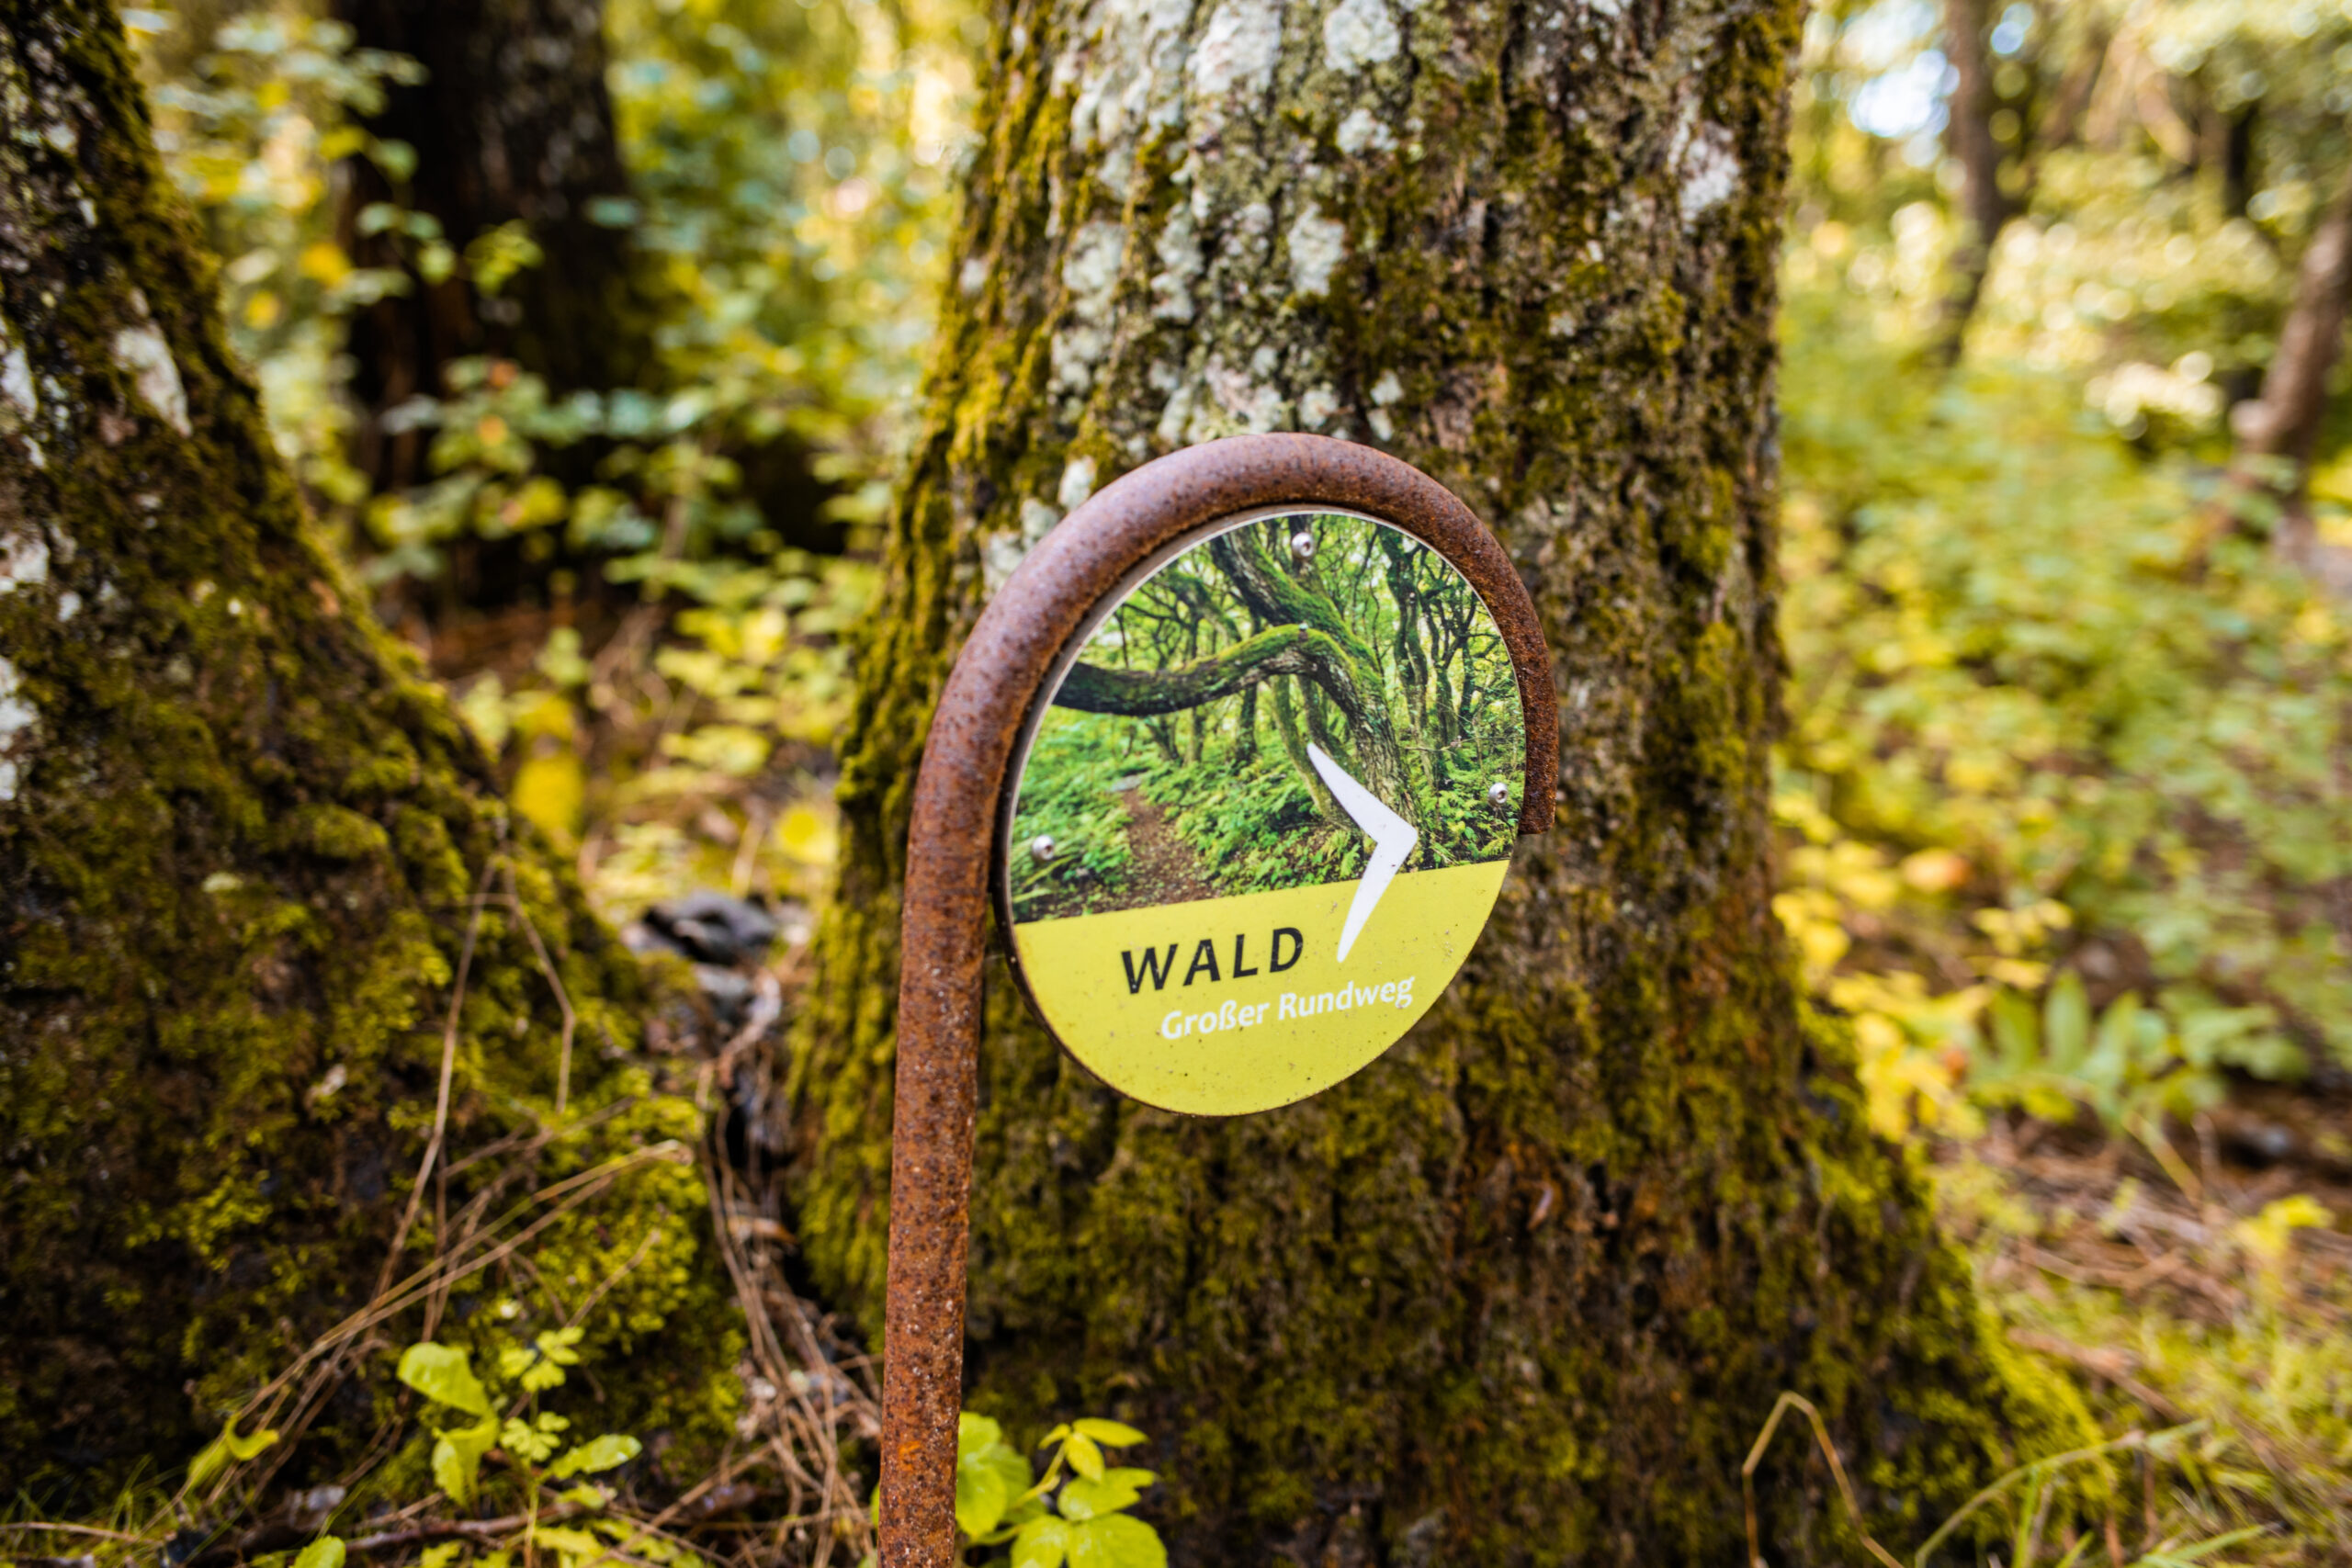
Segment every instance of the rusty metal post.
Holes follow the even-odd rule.
[[[1464,573],[1494,615],[1519,675],[1527,750],[1520,831],[1539,833],[1552,825],[1559,748],[1556,701],[1544,639],[1530,596],[1498,542],[1457,498],[1415,468],[1366,446],[1303,434],[1238,436],[1171,454],[1121,478],[1078,508],[1033,549],[985,610],[950,672],[924,748],[913,801],[905,885],[891,1172],[882,1450],[880,1557],[884,1568],[954,1568],[956,1443],[961,1396],[968,1212],[989,878],[1000,798],[1021,728],[1057,658],[1094,606],[1159,550],[1222,519],[1275,505],[1353,511],[1390,523],[1436,549]]]

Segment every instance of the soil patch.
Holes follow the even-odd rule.
[[[1131,861],[1126,885],[1107,907],[1122,908],[1209,898],[1218,896],[1216,888],[1208,881],[1197,852],[1178,832],[1164,808],[1138,788],[1125,792]]]

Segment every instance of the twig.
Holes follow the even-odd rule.
[[[1996,1496],[2017,1480],[2030,1475],[2050,1474],[2071,1464],[2123,1450],[2144,1449],[2148,1435],[2135,1428],[2119,1438],[2041,1460],[2014,1469],[1984,1486],[1943,1522],[1914,1556],[1914,1568],[1923,1568],[1933,1552],[1970,1515]]]
[[[333,1358],[362,1334],[421,1301],[434,1290],[492,1266],[517,1251],[555,1222],[634,1168],[646,1163],[689,1161],[693,1155],[673,1140],[617,1156],[529,1195],[529,1204],[561,1199],[519,1232],[468,1262],[441,1258],[373,1300],[318,1339],[245,1404],[233,1419],[243,1426],[257,1412],[265,1413],[258,1425],[265,1425],[284,1404],[285,1391],[298,1376],[325,1358]],[[520,1205],[492,1227],[492,1233],[512,1222],[527,1205]],[[297,1408],[306,1407],[313,1396],[307,1392]],[[325,1374],[331,1375],[335,1362],[330,1360]],[[314,1376],[311,1387],[317,1388],[322,1379]],[[273,1448],[286,1450],[283,1441]]]
[[[503,874],[510,903],[556,998],[562,1020],[559,1073],[554,1115],[560,1122],[565,1114],[577,1020],[575,1010],[538,931],[525,908],[511,858],[504,860]]]
[[[0,1522],[0,1529],[33,1533],[60,1532],[135,1543],[146,1542],[151,1537],[90,1526],[54,1522],[28,1521]]]
[[[486,863],[475,892],[454,978],[444,1035],[434,1126],[404,1213],[379,1275],[375,1293],[380,1297],[389,1287],[422,1202],[426,1182],[433,1172],[445,1141],[452,1089],[460,1011],[483,912],[483,902],[492,880],[503,856],[502,852]]]
[[[836,1543],[835,1529],[845,1525],[853,1555],[870,1547],[870,1520],[840,1465],[838,1433],[844,1416],[861,1431],[876,1425],[870,1393],[843,1406],[838,1399],[837,1378],[796,1298],[780,1280],[772,1292],[760,1277],[771,1266],[752,1257],[732,1215],[750,1205],[733,1170],[717,1152],[722,1123],[713,1117],[703,1150],[705,1173],[718,1244],[745,1314],[752,1360],[783,1405],[780,1422],[767,1433],[767,1446],[786,1485],[786,1517],[777,1522],[776,1545],[780,1551],[784,1532],[799,1517],[803,1498],[812,1495],[817,1509],[807,1518],[836,1527],[817,1531],[817,1568],[830,1562]],[[820,1404],[796,1383],[770,1303],[784,1312],[802,1362],[820,1375],[801,1384],[815,1383]],[[812,1473],[802,1454],[814,1458],[822,1468]]]
[[[628,1273],[638,1267],[653,1247],[663,1238],[662,1230],[657,1227],[649,1230],[631,1256],[600,1282],[568,1317],[566,1326],[576,1326],[597,1303]]]
[[[380,1300],[388,1291],[446,1141],[460,1013],[491,879],[505,858],[502,849],[487,862],[469,904],[470,911],[453,979],[451,998],[445,1025],[434,1127],[409,1198],[379,1275],[373,1300]],[[262,1476],[265,1483],[286,1461],[293,1441],[315,1412],[315,1397],[341,1367],[342,1353],[352,1337],[331,1333],[247,1404],[236,1419],[243,1419],[276,1391],[282,1391],[295,1372],[332,1340],[334,1353],[327,1365],[315,1374],[296,1406],[298,1415],[272,1454]],[[216,1503],[235,1478],[240,1463],[225,1466],[208,1497]],[[175,1511],[182,1507],[191,1487],[185,1482],[165,1506]],[[283,1401],[282,1392],[268,1409],[273,1416]]]
[[[1741,1468],[1743,1495],[1750,1568],[1763,1568],[1754,1488],[1754,1474],[1786,1411],[1792,1406],[1802,1411],[1809,1421],[1861,1542],[1887,1568],[1903,1568],[1903,1564],[1876,1541],[1868,1531],[1855,1494],[1818,1409],[1806,1398],[1792,1391],[1781,1392]]]
[[[2201,1210],[2205,1201],[2205,1184],[2176,1150],[2154,1117],[2143,1117],[2131,1128],[2179,1190]]]
[[[344,1542],[346,1553],[375,1553],[440,1540],[460,1539],[489,1542],[533,1522],[527,1515],[518,1514],[485,1520],[428,1520],[406,1529],[351,1539]],[[537,1518],[539,1525],[561,1523],[590,1511],[573,1505],[561,1505]]]

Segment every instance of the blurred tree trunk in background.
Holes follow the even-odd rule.
[[[1435,474],[1488,519],[1522,570],[1546,625],[1562,696],[1561,825],[1529,842],[1463,978],[1405,1042],[1353,1079],[1303,1105],[1236,1121],[1186,1120],[1119,1100],[1052,1046],[997,971],[982,1060],[969,1321],[975,1404],[1025,1425],[1101,1411],[1146,1427],[1170,1492],[1159,1513],[1182,1563],[1732,1562],[1743,1556],[1739,1464],[1781,1391],[1820,1403],[1883,1529],[1910,1543],[2012,1450],[2079,1440],[2081,1405],[1985,1337],[1964,1262],[1936,1237],[1926,1196],[1898,1155],[1868,1134],[1846,1037],[1804,1017],[1771,899],[1766,780],[1782,657],[1776,633],[1773,301],[1783,201],[1785,92],[1803,9],[1794,0],[1541,8],[1008,0],[996,13],[987,101],[918,444],[891,523],[885,584],[859,646],[860,699],[843,745],[844,861],[791,1072],[799,1229],[815,1279],[870,1326],[881,1316],[901,852],[922,739],[946,667],[1001,570],[1074,500],[1154,455],[1234,431],[1298,428],[1374,442]],[[1774,1561],[1846,1561],[1858,1553],[1818,1466],[1784,1430],[1758,1483]]]
[[[1957,81],[1948,105],[1947,143],[1962,175],[1959,200],[1962,232],[1949,262],[1953,276],[1949,284],[1935,353],[1946,367],[1959,363],[2006,226],[2030,210],[2043,159],[2079,139],[2113,40],[2103,17],[2086,6],[2075,14],[2045,11],[2007,52],[2028,57],[1996,65],[1993,42],[1996,9],[2004,18],[2013,7],[1995,7],[1984,0],[1945,0],[1942,44]],[[2009,90],[2004,88],[2004,71],[2013,79]]]
[[[540,1235],[533,1257],[548,1279],[606,1277],[642,1243],[650,1250],[595,1313],[590,1337],[639,1352],[599,1371],[608,1419],[727,1420],[707,1391],[732,1363],[728,1314],[699,1242],[707,1222],[700,1184],[669,1140],[695,1136],[692,1109],[656,1091],[635,1055],[648,994],[637,964],[590,913],[568,866],[507,814],[480,749],[408,656],[373,625],[318,546],[221,330],[216,271],[160,166],[119,21],[103,0],[13,6],[0,22],[0,1491],[104,1512],[134,1470],[152,1484],[319,1334],[449,1245],[493,1173],[505,1191],[638,1150],[645,1158]],[[409,1313],[331,1357],[275,1425],[308,1436],[287,1475],[333,1479],[379,1432],[379,1405],[346,1372],[423,1325]],[[483,1274],[448,1299],[458,1316],[511,1288],[526,1324],[553,1328],[537,1289]],[[605,1111],[530,1155],[567,1073],[571,1111]],[[453,1156],[510,1134],[524,1159],[449,1171]]]
[[[2281,510],[2275,538],[2283,556],[2313,573],[2337,594],[2352,598],[2352,553],[2320,539],[2308,502],[2309,470],[2328,409],[2330,378],[2342,354],[2348,307],[2352,309],[2352,166],[2347,166],[2332,198],[2318,217],[2299,265],[2294,293],[2258,398],[2232,410],[2237,484],[2267,493]]]
[[[414,173],[396,186],[369,157],[343,162],[338,237],[356,265],[403,271],[413,286],[355,312],[347,343],[356,364],[350,391],[362,409],[352,460],[382,493],[426,482],[434,429],[386,430],[383,415],[411,398],[443,396],[451,361],[493,355],[544,378],[552,393],[661,386],[654,333],[673,307],[655,258],[634,243],[637,213],[605,76],[607,64],[601,0],[334,0],[335,13],[354,28],[357,46],[406,53],[426,68],[424,82],[388,86],[386,107],[368,128],[415,150]],[[812,473],[810,450],[794,435],[710,432],[717,453],[771,525],[794,543],[837,550],[841,531],[822,515],[833,488]],[[583,568],[594,592],[597,563],[560,541],[555,557],[535,560],[527,547],[549,539],[458,537],[446,547],[451,564],[438,585],[410,587],[435,615],[535,599],[552,567]],[[432,276],[416,237],[371,228],[385,203],[430,217],[458,258],[493,230],[527,237],[538,257],[491,292],[475,286],[469,265]],[[539,454],[541,464],[570,487],[590,481],[608,444],[595,441]]]
[[[628,231],[628,187],[604,75],[606,62],[599,0],[335,0],[335,13],[354,28],[358,46],[410,54],[426,68],[423,83],[390,86],[383,112],[368,122],[374,134],[408,143],[417,154],[413,174],[397,189],[369,159],[345,159],[340,223],[344,246],[358,265],[406,271],[413,288],[360,310],[352,320],[353,393],[367,412],[354,461],[383,490],[402,489],[428,477],[424,459],[430,432],[385,433],[380,415],[413,396],[441,396],[450,360],[493,353],[547,378],[555,392],[634,386],[650,367],[656,305]],[[420,273],[414,240],[366,227],[369,209],[388,203],[430,216],[459,255],[489,230],[522,224],[541,257],[492,298],[476,289],[463,267],[436,278]]]
[[[2005,155],[1994,130],[1994,117],[2000,107],[1988,35],[1992,20],[1987,0],[1944,0],[1944,51],[1956,80],[1948,106],[1947,142],[1962,174],[1958,209],[1962,230],[1951,262],[1953,269],[1939,353],[1945,364],[1956,363],[1963,352],[1967,324],[1974,314],[2002,231],[2020,209],[2001,186]]]

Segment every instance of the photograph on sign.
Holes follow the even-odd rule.
[[[1518,676],[1490,611],[1454,566],[1403,530],[1354,514],[1299,510],[1232,524],[1190,543],[1115,597],[1060,665],[1015,759],[999,895],[1018,973],[1035,1009],[1063,1045],[1109,1085],[1146,1103],[1190,1114],[1236,1114],[1289,1104],[1349,1077],[1394,1043],[1451,981],[1496,903],[1518,832],[1526,746]]]

